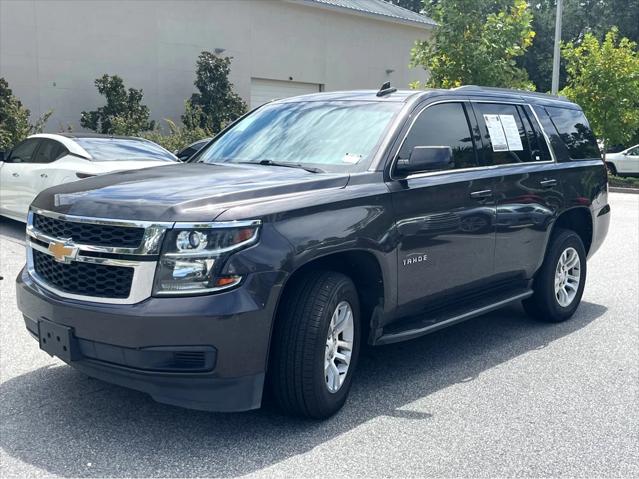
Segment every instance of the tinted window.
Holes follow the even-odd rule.
[[[53,140],[46,139],[42,140],[41,144],[32,160],[33,163],[49,163],[54,161],[61,157],[66,152],[66,148],[58,142]]]
[[[568,151],[570,158],[574,160],[600,158],[600,152],[594,135],[585,116],[582,111],[565,108],[551,107],[545,107],[552,121]]]
[[[91,155],[92,159],[96,161],[121,160],[158,160],[175,161],[175,156],[170,153],[166,150],[153,142],[133,139],[107,138],[75,138],[74,140]]]
[[[403,159],[408,158],[414,146],[448,146],[452,147],[455,169],[478,166],[476,154],[464,105],[458,102],[434,105],[426,109],[418,116],[404,142],[398,156]]]
[[[16,163],[24,163],[31,162],[34,152],[39,143],[39,139],[28,139],[17,146],[12,150],[9,158],[9,162]]]
[[[633,148],[629,150],[628,149],[627,155],[632,156],[639,156],[639,146]]]
[[[492,103],[475,103],[474,105],[482,134],[484,149],[484,164],[491,165],[509,164],[535,161],[532,154],[530,124],[527,131],[520,115],[520,110],[517,105]]]
[[[539,125],[529,106],[519,105],[518,109],[529,139],[529,143],[531,148],[532,161],[548,161],[552,160],[548,146],[548,145]]]

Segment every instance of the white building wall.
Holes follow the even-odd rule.
[[[14,92],[36,116],[52,108],[54,113],[46,129],[56,131],[68,124],[79,130],[80,111],[94,109],[104,103],[92,82],[104,73],[121,75],[127,86],[144,89],[144,99],[154,119],[170,118],[178,120],[183,110],[184,101],[192,94],[196,58],[202,50],[225,49],[223,55],[233,56],[231,79],[238,93],[249,103],[251,78],[257,78],[323,84],[325,91],[377,87],[389,78],[396,87],[405,88],[411,80],[423,79],[424,71],[408,69],[410,50],[416,40],[425,38],[429,33],[424,28],[329,10],[288,1],[266,0],[125,0],[0,0],[0,76],[7,80]]]

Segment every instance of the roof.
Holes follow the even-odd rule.
[[[409,98],[424,92],[419,90],[400,90],[378,97],[377,94],[378,90],[352,90],[350,91],[338,91],[315,93],[308,94],[276,100],[279,103],[283,103],[303,101],[354,101],[399,102],[405,102]]]
[[[95,133],[87,132],[63,132],[61,133],[57,133],[57,135],[62,136],[73,139],[92,138],[117,139],[136,140],[143,141],[147,141],[141,138],[130,136],[112,135]]]
[[[460,97],[462,101],[466,99],[478,97],[499,100],[515,100],[547,105],[560,105],[565,107],[580,108],[565,98],[542,93],[519,90],[500,88],[485,87],[470,85],[461,87],[446,89],[406,90],[400,90],[381,96],[377,96],[378,90],[363,90],[339,91],[315,93],[281,99],[275,102],[282,103],[305,101],[372,101],[379,102],[404,103],[423,98],[443,96],[450,97]]]
[[[428,17],[383,0],[302,0],[304,3],[335,10],[341,10],[342,12],[370,16],[382,20],[398,22],[428,28],[436,25],[435,21]]]

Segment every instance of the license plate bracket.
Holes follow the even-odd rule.
[[[50,321],[38,320],[39,342],[40,348],[52,356],[56,356],[65,362],[69,362],[79,358],[79,354],[77,341],[73,334],[73,329],[69,327],[57,324]]]

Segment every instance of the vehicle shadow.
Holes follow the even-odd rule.
[[[428,421],[432,412],[411,410],[409,404],[456,383],[472,381],[483,372],[528,352],[545,348],[552,342],[583,328],[605,313],[605,306],[583,302],[573,320],[555,325],[532,322],[518,306],[490,314],[409,342],[367,349],[363,352],[350,398],[343,410],[331,419],[321,422],[290,418],[270,407],[246,413],[220,414],[187,410],[156,403],[146,395],[91,379],[65,365],[41,368],[9,380],[0,386],[0,402],[2,406],[2,431],[0,445],[8,455],[53,474],[67,476],[237,476],[259,470],[312,449],[378,416],[393,416],[411,420]]]
[[[17,242],[24,245],[26,232],[25,231],[26,225],[24,223],[3,217],[0,217],[0,235],[7,239]]]

